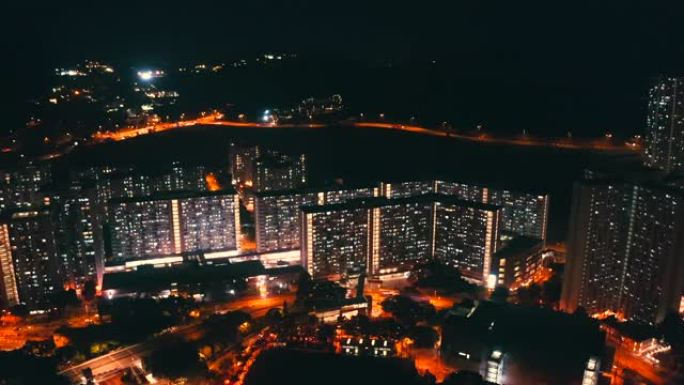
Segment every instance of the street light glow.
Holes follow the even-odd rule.
[[[138,71],[138,76],[141,80],[148,81],[152,79],[152,72],[148,70],[149,71]]]
[[[163,70],[142,70],[137,72],[137,75],[141,81],[149,81],[155,78],[163,77],[165,75]]]

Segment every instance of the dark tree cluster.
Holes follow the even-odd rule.
[[[17,350],[12,352],[0,352],[0,385],[35,385],[39,384],[62,385],[69,385],[68,379],[58,375],[55,359],[45,358],[38,358],[32,355]]]
[[[483,385],[487,384],[479,373],[465,370],[461,370],[448,376],[441,384],[444,385]]]
[[[425,263],[416,265],[411,272],[411,279],[417,288],[430,289],[435,290],[445,294],[462,293],[476,293],[478,290],[477,286],[469,283],[463,279],[460,272],[456,267],[449,266],[437,260],[433,260]]]
[[[197,349],[192,343],[186,342],[180,339],[173,339],[168,341],[161,347],[155,350],[148,356],[143,361],[145,368],[151,372],[155,377],[172,380],[183,377],[188,378],[199,378],[207,375],[207,368],[205,363],[201,360]]]
[[[357,357],[338,355],[333,353],[288,349],[272,349],[261,354],[255,362],[245,379],[245,385],[274,385],[279,384],[315,385],[369,384],[416,385],[434,384],[418,374],[412,361],[392,358]]]
[[[179,297],[170,297],[157,300],[150,298],[143,298],[139,299],[123,298],[117,299],[110,301],[100,301],[98,309],[102,317],[110,316],[112,324],[131,329],[134,333],[137,331],[143,334],[148,334],[166,327],[172,324],[177,324],[187,321],[189,312],[197,307],[192,300]]]
[[[519,287],[516,292],[517,303],[524,306],[537,306],[541,305],[542,291],[542,287],[537,284],[530,284],[532,285]]]
[[[673,363],[680,372],[684,373],[684,321],[680,315],[676,313],[669,313],[658,327],[658,330],[668,344],[670,344],[672,348],[671,352],[673,360]]]
[[[552,308],[556,308],[560,300],[562,285],[562,281],[559,274],[554,274],[550,279],[541,284],[534,283],[528,286],[520,287],[517,290],[516,295],[517,301],[520,305],[531,306],[542,306]]]
[[[503,286],[497,286],[492,292],[490,295],[490,300],[495,303],[501,304],[506,303],[510,293],[509,289]]]
[[[89,280],[84,283],[84,284],[82,292],[83,299],[87,301],[93,301],[96,297],[96,284],[94,280]]]
[[[110,319],[111,322],[79,328],[62,327],[55,332],[69,339],[69,345],[58,349],[57,356],[62,363],[72,363],[103,354],[122,345],[136,343],[166,328],[183,322],[194,305],[191,301],[176,297],[170,297],[162,300],[125,298],[113,300],[103,300],[98,303],[98,309],[102,319]]]
[[[439,339],[439,335],[437,331],[432,327],[423,325],[424,326],[415,326],[409,329],[408,335],[414,342],[414,348],[433,348]]]
[[[421,322],[430,322],[434,320],[437,314],[435,308],[429,302],[417,301],[405,295],[398,295],[387,298],[381,305],[384,311],[392,314],[394,318],[398,320],[403,325],[407,327],[412,327]]]
[[[296,301],[297,305],[302,307],[306,310],[315,309],[322,309],[337,306],[345,300],[346,294],[346,289],[334,282],[326,280],[312,280],[308,274],[303,274],[298,283],[298,288],[296,296]]]
[[[204,336],[202,340],[202,345],[209,348],[207,351],[212,355],[223,351],[228,348],[233,346],[240,341],[241,337],[239,329],[241,325],[252,321],[251,316],[247,313],[240,311],[234,311],[221,315],[213,315],[203,322],[202,328],[205,332]]]
[[[62,315],[67,307],[76,307],[80,305],[80,301],[74,289],[69,289],[67,290],[60,290],[56,291],[52,294],[50,298],[50,302],[54,307],[57,311],[57,315]]]

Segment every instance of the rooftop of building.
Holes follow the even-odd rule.
[[[444,183],[456,183],[474,187],[478,187],[499,190],[505,190],[513,192],[538,195],[548,195],[548,192],[539,188],[527,186],[514,186],[495,181],[490,181],[487,183],[480,181],[476,181],[468,179],[461,179],[457,180],[452,177],[444,176],[446,177],[439,176],[432,178],[404,179],[386,179],[381,182],[396,185],[406,183],[425,184]]]
[[[227,261],[223,261],[213,264],[199,264],[192,261],[173,266],[158,268],[151,266],[144,266],[132,271],[105,273],[103,283],[103,290],[122,290],[128,292],[134,292],[140,290],[150,290],[167,288],[172,284],[186,284],[214,282],[237,278],[246,278],[261,275],[267,275],[273,277],[303,274],[305,269],[300,265],[291,265],[265,268],[261,262],[257,260],[231,263]]]
[[[590,340],[585,342],[600,342],[604,340],[597,320],[584,316],[565,313],[538,307],[507,304],[500,304],[488,301],[474,302],[465,316],[459,316],[449,317],[450,320],[460,319],[472,324],[474,330],[484,331],[488,338],[493,342],[503,345],[517,341],[525,341],[536,344],[551,344],[557,346],[563,346],[562,341],[568,339],[569,343],[576,338]],[[575,336],[571,337],[566,334],[558,333],[562,330],[574,332]],[[458,305],[453,309],[458,310]],[[581,343],[578,339],[575,343]]]
[[[491,184],[472,183],[468,181],[459,180],[455,180],[447,178],[439,178],[435,179],[418,179],[414,180],[396,179],[383,180],[372,183],[339,184],[329,185],[310,186],[294,189],[254,192],[255,197],[270,197],[285,196],[297,194],[315,193],[331,191],[339,191],[359,189],[370,189],[377,188],[384,184],[398,185],[399,184],[419,184],[430,185],[436,183],[457,183],[469,186],[478,187],[486,187],[490,189],[503,190],[525,194],[544,195],[548,195],[548,192],[537,189],[531,189],[527,188],[523,189],[509,186],[503,186]]]
[[[408,184],[413,184],[434,185],[435,181],[435,179],[422,179],[418,178],[420,179],[387,179],[380,182],[383,184],[395,185]]]
[[[152,180],[162,177],[174,175],[174,169],[179,168],[186,171],[191,170],[205,170],[207,167],[203,165],[183,164],[175,162],[169,165],[159,166],[123,166],[119,167],[109,166],[93,166],[89,169],[85,168],[73,171],[70,177],[75,181],[85,186],[93,187],[99,183],[107,181],[111,182],[118,181],[122,181],[127,178],[148,178]],[[106,168],[111,170],[108,172],[102,172]]]
[[[141,267],[133,271],[108,273],[103,276],[103,290],[112,290],[128,292],[151,291],[167,289],[175,284],[181,285],[190,284],[218,282],[234,279],[250,277],[267,274],[266,270],[260,261],[245,261],[247,262],[228,263],[217,265],[201,265],[194,263],[187,263],[175,266],[161,268],[147,267]]]
[[[280,266],[270,268],[266,268],[265,273],[270,276],[279,276],[289,274],[303,274],[305,271],[303,266],[299,265],[286,265]]]
[[[314,194],[322,192],[341,191],[363,189],[373,189],[379,187],[379,183],[375,185],[371,184],[335,184],[333,185],[309,186],[296,189],[277,190],[254,192],[254,196],[259,197],[272,197],[285,196],[299,194]]]
[[[479,301],[468,306],[462,311],[452,311],[450,316],[445,320],[443,327],[444,335],[442,345],[457,349],[464,344],[468,346],[480,346],[498,350],[512,357],[513,361],[530,365],[529,370],[549,372],[555,376],[580,378],[589,356],[602,357],[605,349],[605,334],[600,330],[598,321],[586,316],[564,313],[538,307],[507,304],[499,304],[487,301]]]
[[[176,199],[182,199],[208,197],[223,196],[235,195],[236,191],[231,187],[216,191],[181,191],[161,192],[153,194],[153,195],[137,197],[130,197],[114,198],[109,201],[109,204],[115,204],[135,202],[156,201],[160,201]]]
[[[500,210],[500,206],[470,201],[463,200],[456,197],[447,195],[430,193],[416,196],[401,198],[393,198],[377,197],[353,199],[338,203],[322,205],[303,206],[302,211],[309,213],[332,211],[344,209],[370,208],[381,207],[395,206],[412,203],[431,203],[435,202],[443,204],[449,204],[464,207],[490,211]]]
[[[507,258],[517,256],[522,254],[526,255],[530,253],[531,251],[539,249],[544,246],[544,241],[538,238],[523,236],[517,236],[506,243],[504,247],[498,250],[495,255],[498,258]]]
[[[630,186],[634,185],[642,187],[675,194],[684,194],[684,175],[674,173],[668,174],[659,170],[650,169],[644,168],[621,170],[620,171],[591,170],[585,170],[585,176],[579,183],[590,186],[621,185]]]

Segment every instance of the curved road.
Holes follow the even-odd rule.
[[[388,122],[341,122],[340,125],[348,125],[356,128],[367,129],[379,129],[409,132],[424,135],[453,138],[473,142],[520,146],[541,147],[575,150],[603,151],[607,152],[628,153],[637,151],[641,148],[635,143],[615,144],[605,140],[582,140],[565,138],[553,139],[536,138],[527,136],[522,136],[517,138],[497,137],[486,134],[476,135],[464,135],[456,132]],[[152,134],[182,128],[201,125],[209,125],[242,128],[268,129],[301,128],[317,129],[326,127],[330,125],[313,123],[309,124],[267,123],[222,120],[223,114],[212,114],[200,118],[170,123],[161,123],[150,126],[138,128],[125,128],[111,132],[98,132],[92,136],[93,143],[100,143],[107,140],[120,141],[133,138],[138,136]]]

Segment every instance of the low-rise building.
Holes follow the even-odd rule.
[[[512,289],[532,283],[537,275],[541,273],[543,268],[544,242],[538,239],[526,237],[516,237],[495,253],[488,283],[489,287],[502,286]]]
[[[596,385],[605,372],[612,370],[612,350],[606,347],[604,334],[599,327],[598,321],[587,317],[579,317],[547,309],[479,301],[460,304],[450,312],[442,325],[442,356],[464,370],[478,371],[484,379],[495,384],[518,383],[522,384],[539,383]]]

